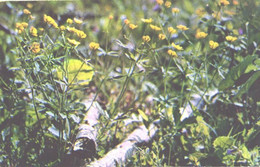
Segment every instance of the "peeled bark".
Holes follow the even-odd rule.
[[[98,160],[93,162],[89,165],[88,164],[84,166],[99,167],[107,167],[119,165],[122,165],[126,163],[127,159],[131,157],[136,149],[137,145],[143,143],[148,143],[153,137],[156,133],[157,132],[157,128],[152,124],[149,129],[149,130],[143,125],[134,130],[123,142],[118,145],[112,150],[107,153],[104,157]]]

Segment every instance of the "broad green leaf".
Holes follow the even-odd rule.
[[[225,79],[220,82],[219,86],[219,90],[223,90],[228,88],[234,85],[235,81],[245,72],[247,68],[252,62],[256,57],[257,56],[249,56],[245,58],[245,60],[238,65],[232,68],[228,74],[226,75]]]
[[[145,121],[148,121],[148,116],[140,109],[138,109],[139,114],[140,114]]]
[[[251,159],[251,155],[246,146],[244,145],[243,144],[242,151],[242,155],[245,159],[249,159],[247,160]]]
[[[240,96],[247,92],[257,79],[259,79],[260,75],[260,71],[255,72],[243,85],[242,85],[237,94],[235,97],[236,98],[242,97]]]
[[[219,148],[226,149],[232,146],[233,142],[234,142],[233,138],[225,136],[222,136],[218,137],[214,140],[213,145],[215,149]]]
[[[91,81],[94,74],[93,68],[82,61],[77,59],[66,59],[63,65],[63,69],[59,68],[57,70],[57,77],[62,81],[65,76],[68,80],[68,83],[71,84],[88,85],[90,81]]]

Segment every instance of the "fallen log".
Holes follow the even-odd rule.
[[[143,143],[147,143],[153,138],[157,131],[157,127],[153,124],[151,124],[149,129],[147,129],[144,125],[140,126],[131,133],[123,142],[118,145],[112,150],[108,152],[105,156],[98,160],[93,162],[91,164],[87,164],[84,166],[93,167],[107,167],[120,165],[124,165],[128,159],[132,156],[137,147],[137,145]]]

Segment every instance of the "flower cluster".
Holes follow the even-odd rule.
[[[53,18],[45,14],[44,17],[44,22],[45,22],[51,25],[55,28],[58,28],[58,25]]]
[[[211,49],[215,49],[219,46],[218,42],[213,42],[215,41],[211,40],[209,41],[209,45]]]
[[[221,5],[226,6],[230,4],[228,0],[220,0],[219,3]]]
[[[180,30],[185,31],[189,29],[190,28],[185,27],[187,26],[182,25],[178,25],[177,28]]]
[[[168,27],[168,32],[171,34],[173,34],[177,32],[177,30],[172,27]]]
[[[172,45],[175,49],[179,51],[183,50],[183,47],[179,46],[181,45],[177,45],[173,43],[172,44]]]
[[[150,27],[152,30],[159,31],[161,30],[161,28],[157,26],[151,24]]]
[[[20,22],[22,23],[16,23],[16,29],[17,29],[19,34],[21,34],[24,30],[24,29],[28,27],[28,23],[24,22]]]
[[[142,22],[147,23],[152,23],[153,21],[153,19],[151,18],[149,19],[141,19]]]
[[[87,35],[82,31],[77,29],[74,27],[67,27],[67,29],[69,32],[73,32],[74,33],[80,38],[86,38]]]
[[[177,57],[177,53],[176,52],[172,50],[168,50],[168,52],[167,53],[172,56],[175,57]]]
[[[208,34],[204,32],[197,32],[195,36],[197,39],[201,39],[206,38]]]
[[[89,48],[92,50],[96,50],[101,46],[99,44],[95,42],[91,42],[89,45]]]
[[[36,42],[33,42],[33,43],[30,48],[33,53],[37,53],[40,52],[40,44]]]
[[[236,41],[237,39],[237,37],[230,36],[226,36],[226,40],[232,42]]]
[[[144,42],[148,42],[152,39],[149,38],[151,37],[147,35],[145,36],[142,37],[142,38]]]
[[[76,46],[77,46],[81,43],[73,39],[67,38],[68,42],[73,45]]]
[[[35,27],[31,26],[30,28],[30,32],[32,36],[37,37],[38,36],[37,32],[38,33],[37,29]]]

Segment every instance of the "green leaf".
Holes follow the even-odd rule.
[[[219,137],[218,137],[214,140],[213,145],[215,149],[219,148],[226,149],[231,147],[234,141],[233,138],[225,136],[221,136]]]
[[[257,56],[249,56],[245,58],[245,60],[238,65],[232,68],[228,74],[226,75],[225,79],[220,82],[219,86],[219,90],[223,90],[228,88],[234,85],[235,81],[245,72],[247,68]]]
[[[68,59],[64,61],[63,69],[59,68],[57,70],[57,75],[60,80],[64,80],[63,79],[65,76],[68,80],[69,84],[75,84],[84,85],[88,85],[90,81],[91,81],[94,74],[93,68],[82,61],[77,59]]]
[[[148,121],[148,116],[140,109],[138,109],[139,114],[140,114],[145,121]]]
[[[255,82],[255,81],[259,79],[260,75],[260,71],[255,72],[243,85],[242,85],[237,94],[235,97],[236,98],[242,97],[240,96],[242,95],[247,92],[248,92],[248,91],[250,88]]]
[[[242,151],[242,156],[246,159],[250,160],[251,159],[251,155],[246,146],[244,145],[243,144]]]

